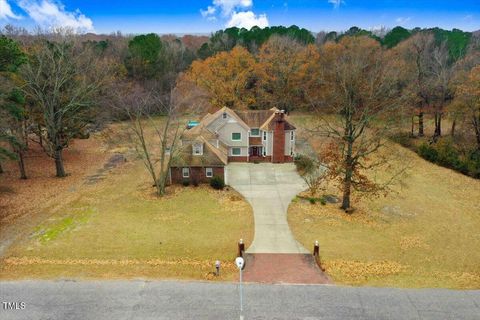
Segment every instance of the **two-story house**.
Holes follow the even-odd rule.
[[[224,167],[230,162],[269,162],[278,163],[291,162],[295,153],[295,127],[286,118],[284,112],[275,108],[267,110],[235,111],[225,107],[213,114],[208,114],[194,127],[184,132],[181,138],[180,152],[172,160],[170,171],[170,183],[178,183],[187,180],[206,182],[214,176],[220,176],[225,179],[225,172]]]

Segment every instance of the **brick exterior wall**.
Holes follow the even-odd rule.
[[[228,162],[248,162],[248,157],[246,156],[229,156],[228,158]]]
[[[272,156],[273,160],[273,163],[283,163],[285,155],[285,128],[284,113],[277,113],[274,120],[273,141],[273,152]]]
[[[209,183],[211,178],[206,177],[206,172],[205,167],[190,167],[190,178],[183,178],[182,173],[182,167],[172,167],[170,173],[171,171],[171,180],[172,184],[181,184],[184,180],[188,180],[191,183],[196,180],[199,183]],[[224,172],[224,167],[212,167],[213,171],[213,176],[219,176],[223,179],[225,179]]]
[[[292,156],[284,156],[284,162],[293,162],[294,160]]]
[[[260,156],[254,157],[256,156],[250,156],[249,158],[249,162],[256,162],[254,161],[263,162],[271,162],[271,156]]]
[[[262,138],[260,137],[249,137],[249,146],[262,146]]]

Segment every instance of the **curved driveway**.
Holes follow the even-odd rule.
[[[247,253],[309,253],[306,249],[294,239],[287,222],[287,210],[291,201],[296,195],[307,187],[304,182],[297,173],[294,164],[278,164],[264,163],[260,164],[242,163],[232,163],[227,166],[227,183],[234,188],[245,197],[252,207],[254,212],[255,226],[255,233],[254,240],[251,246],[247,249]]]

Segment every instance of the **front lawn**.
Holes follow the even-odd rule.
[[[222,261],[222,276],[214,279],[230,280],[237,274],[233,264],[236,253],[236,243],[242,237],[248,245],[253,240],[253,215],[250,207],[234,190],[215,191],[208,186],[192,187],[171,187],[167,196],[161,199],[155,197],[144,169],[139,161],[131,161],[109,172],[105,179],[90,185],[85,185],[75,191],[79,195],[73,200],[62,200],[63,192],[59,192],[56,205],[45,209],[51,211],[48,219],[28,232],[26,236],[16,241],[0,262],[0,279],[36,278],[158,278],[212,279],[216,259]]]
[[[438,166],[422,159],[414,153],[396,144],[404,156],[397,162],[410,164],[406,176],[393,192],[377,199],[357,198],[354,203],[356,210],[351,216],[339,209],[339,204],[311,204],[305,200],[298,198],[290,206],[288,212],[288,220],[295,237],[307,248],[311,249],[315,240],[320,242],[321,257],[327,272],[337,284],[404,287],[439,287],[461,289],[480,288],[480,181]],[[339,195],[338,190],[328,190]]]

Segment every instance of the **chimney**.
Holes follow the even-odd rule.
[[[285,123],[284,114],[283,110],[281,111],[276,111],[275,114],[273,136],[273,147],[272,162],[277,163],[281,163],[285,162]]]

